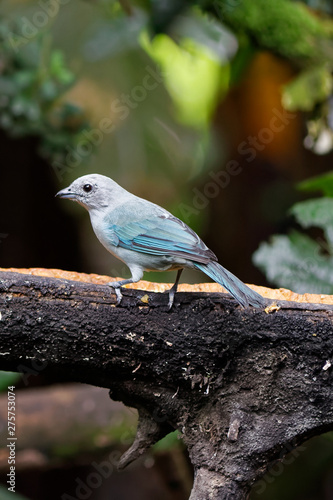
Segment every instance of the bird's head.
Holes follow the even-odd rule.
[[[77,202],[83,206],[88,210],[97,209],[104,209],[115,204],[126,192],[124,189],[111,179],[105,176],[98,174],[89,174],[81,177],[72,182],[68,187],[59,191],[56,195],[57,197],[70,199]]]

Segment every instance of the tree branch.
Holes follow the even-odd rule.
[[[140,420],[136,441],[120,462],[122,466],[132,461],[171,429],[179,429],[186,444],[196,473],[191,499],[245,499],[252,485],[276,460],[281,459],[294,447],[314,435],[333,429],[333,407],[332,376],[333,338],[332,334],[333,306],[328,304],[303,303],[283,301],[270,313],[252,308],[242,309],[228,295],[219,293],[178,293],[172,311],[167,310],[167,295],[127,289],[120,307],[115,305],[115,297],[107,286],[5,272],[0,274],[0,349],[1,369],[26,373],[43,371],[58,381],[67,380],[83,382],[110,388],[111,397],[139,410]]]

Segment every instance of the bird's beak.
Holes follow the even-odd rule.
[[[71,188],[67,188],[60,190],[55,196],[55,197],[66,198],[76,200],[77,197],[76,194],[71,191]]]

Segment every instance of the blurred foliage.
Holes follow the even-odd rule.
[[[143,38],[143,46],[152,57],[160,64],[163,69],[163,75],[165,84],[177,108],[179,120],[186,125],[191,126],[206,127],[209,123],[212,114],[215,108],[216,99],[219,93],[221,85],[221,74],[219,62],[213,59],[205,50],[190,39],[184,39],[179,46],[173,40],[165,35],[160,35],[154,38],[153,43],[148,44],[147,38]],[[204,73],[206,78],[201,78]]]
[[[0,371],[0,392],[5,391],[7,391],[8,387],[9,386],[13,385],[20,380],[21,376],[21,374],[14,372],[10,372]]]
[[[299,110],[308,112],[307,125],[308,134],[304,141],[304,145],[318,154],[325,154],[333,149],[333,100],[332,96],[333,86],[333,58],[331,65],[317,66],[304,70],[283,88],[282,103],[286,109],[292,111]]]
[[[320,229],[323,237],[317,235],[315,239],[307,233],[294,230],[287,235],[276,235],[272,237],[269,243],[265,242],[260,245],[253,257],[254,262],[265,274],[270,282],[278,286],[289,288],[298,293],[318,293],[333,294],[333,172],[301,182],[299,188],[306,191],[322,191],[326,197],[307,200],[296,204],[290,209],[290,213],[303,230],[314,228]]]
[[[214,19],[203,15],[199,10],[195,9],[178,20],[172,31],[172,36],[161,34],[150,40],[147,32],[143,33],[141,37],[142,46],[152,59],[158,63],[161,70],[166,87],[176,107],[178,119],[183,123],[189,126],[200,127],[206,129],[209,124],[218,99],[225,95],[230,85],[230,66],[229,62],[234,56],[238,48],[237,40],[229,31]]]
[[[329,17],[321,16],[317,14],[331,12],[331,4],[326,1],[315,0],[306,2],[313,11],[299,2],[293,2],[286,0],[241,0],[229,5],[227,1],[221,0],[214,3],[216,10],[216,15],[237,33],[245,33],[251,40],[253,44],[261,49],[267,49],[289,60],[298,70],[298,74],[282,90],[282,102],[285,108],[291,111],[301,110],[309,112],[307,123],[308,134],[304,143],[306,147],[318,154],[325,154],[333,149],[332,105],[330,105],[333,86],[333,22]]]
[[[50,161],[57,160],[62,162],[68,146],[76,144],[79,138],[83,123],[83,115],[81,110],[71,104],[58,101],[75,79],[73,73],[69,71],[64,62],[63,54],[58,50],[51,50],[48,38],[39,34],[34,40],[28,41],[19,34],[20,30],[18,26],[0,18],[0,127],[15,137],[32,136],[40,139],[40,154]]]
[[[332,94],[333,84],[331,71],[325,66],[316,66],[300,73],[299,76],[292,80],[289,84],[284,87],[282,102],[285,108],[291,111],[299,110],[306,111],[310,111],[314,108],[316,104],[325,100]]]
[[[317,154],[328,154],[333,148],[333,97],[332,93],[327,99],[322,102],[317,104],[311,112],[306,122],[308,133],[304,140],[304,146],[311,150]]]
[[[255,264],[263,271],[270,282],[278,286],[289,288],[298,293],[322,293],[329,294],[333,293],[333,275],[332,271],[333,261],[333,200],[329,198],[322,198],[296,204],[290,211],[302,228],[317,227],[323,230],[326,241],[316,240],[300,231],[294,230],[287,235],[274,235],[269,243],[262,243],[253,258]],[[330,209],[332,216],[328,217]]]
[[[312,9],[316,11],[329,14],[333,14],[333,5],[331,1],[332,0],[301,0]],[[298,0],[293,0],[296,1],[300,1]]]
[[[333,197],[333,171],[331,171],[326,173],[319,176],[302,181],[298,186],[299,189],[306,192],[321,192],[324,196]]]
[[[205,70],[207,66],[200,66],[200,61],[209,53],[215,52],[215,60],[221,60],[221,51],[225,53],[222,63],[226,62],[234,56],[237,49],[237,43],[231,33],[226,30],[226,26],[240,38],[245,34],[257,48],[270,50],[292,61],[297,61],[302,66],[303,62],[311,60],[316,67],[321,61],[321,68],[315,67],[308,75],[308,71],[295,82],[296,92],[286,93],[286,103],[290,102],[294,109],[302,109],[309,106],[308,102],[319,81],[323,83],[318,99],[324,91],[326,97],[329,82],[328,77],[330,69],[326,67],[325,76],[323,65],[328,62],[332,47],[333,24],[329,20],[325,22],[300,3],[287,0],[239,0],[235,3],[224,0],[191,2],[168,2],[160,1],[148,3],[143,1],[121,2],[100,0],[97,4],[105,21],[97,23],[94,38],[86,44],[87,56],[100,59],[110,54],[135,48],[139,35],[149,26],[156,32],[167,32],[188,54],[192,61],[192,70],[195,62],[208,83],[211,77]],[[175,45],[171,43],[171,39],[156,37],[149,46],[146,39],[143,48],[163,66],[169,49],[176,60],[170,68],[177,78],[179,70],[183,78],[189,68],[184,57],[179,58]],[[32,42],[21,35],[28,28],[23,24],[17,31],[17,35],[10,37],[10,43],[16,52]],[[197,82],[189,83],[187,77],[183,84],[190,92]],[[35,30],[37,38],[44,30],[38,30],[31,22],[30,30]],[[295,100],[295,95],[301,88],[304,99]],[[185,97],[183,90],[176,100],[178,104]],[[216,16],[218,22],[211,16],[202,13],[206,11]],[[55,16],[61,16],[62,10],[59,6]],[[214,84],[211,89],[211,99],[216,91]],[[64,76],[60,72],[56,75],[61,80]],[[202,10],[193,7],[198,2]],[[156,19],[163,20],[164,30],[160,26],[162,22]],[[325,2],[313,2],[321,5]],[[170,95],[175,98],[175,91]],[[70,79],[68,72],[66,78]]]
[[[327,61],[332,45],[333,28],[331,20],[324,21],[311,13],[311,11],[299,2],[294,2],[287,0],[239,0],[233,3],[226,0],[218,0],[213,3],[217,16],[236,33],[242,32],[247,34],[259,48],[269,50],[295,63],[300,67],[311,62],[315,64]]]
[[[75,106],[58,102],[65,89],[74,82],[74,73],[69,71],[58,49],[52,49],[53,45],[62,45],[71,65],[71,57],[66,30],[72,35],[70,44],[84,56],[80,67],[72,60],[78,82],[82,82],[96,70],[93,79],[99,85],[94,90],[102,95],[107,88],[119,95],[122,106],[111,105],[112,137],[98,142],[100,164],[106,163],[106,143],[119,158],[113,158],[113,169],[117,171],[117,162],[128,154],[120,149],[129,136],[136,139],[132,149],[138,149],[136,170],[140,172],[144,163],[154,176],[156,171],[149,164],[158,164],[164,176],[173,179],[183,167],[184,178],[179,187],[183,198],[188,193],[180,188],[189,178],[203,174],[214,159],[214,143],[210,131],[210,119],[218,101],[236,83],[255,51],[259,49],[269,50],[307,68],[284,91],[284,103],[292,109],[312,109],[325,101],[332,88],[331,68],[327,66],[328,54],[332,47],[332,23],[315,15],[301,3],[284,0],[193,1],[165,2],[99,0],[93,4],[75,0],[64,6],[58,5],[45,12],[50,16],[40,28],[36,25],[41,9],[37,1],[18,2],[17,12],[24,12],[27,16],[13,16],[17,24],[14,30],[5,25],[2,29],[2,44],[8,59],[13,58],[10,66],[20,70],[16,78],[13,71],[4,93],[5,102],[2,127],[13,133],[40,134],[43,139],[42,154],[49,158],[60,180],[70,175],[79,166],[78,174],[83,173],[84,163],[95,159],[96,144],[79,133],[84,129],[89,133],[91,127],[83,123],[82,112]],[[153,59],[162,71],[158,90],[149,91],[133,100],[133,90],[138,88],[145,76],[141,67]],[[110,63],[113,85],[100,80],[98,63]],[[158,100],[159,107],[166,117],[158,123],[151,123],[151,111]],[[319,131],[309,126],[308,147],[317,142]],[[77,154],[77,144],[83,144],[90,153]],[[10,2],[3,3],[3,12],[13,11]],[[175,110],[168,108],[168,102],[163,95],[166,90]],[[15,96],[6,95],[13,79]],[[90,115],[88,102],[81,102],[86,114]],[[148,31],[155,33],[165,33],[149,40]],[[80,22],[76,23],[76,10],[80,8]],[[108,174],[108,166],[101,166],[101,172]],[[141,46],[149,56],[145,59]],[[93,123],[97,116],[89,116]],[[85,94],[89,101],[88,86]],[[73,161],[73,150],[77,161]]]
[[[184,448],[184,444],[180,437],[180,432],[178,431],[173,431],[168,434],[163,438],[158,441],[158,442],[154,444],[152,448],[153,452],[167,451],[176,447]]]
[[[13,500],[13,496],[15,499],[16,500],[30,500],[25,496],[23,496],[18,493],[15,490],[15,493],[11,492],[9,492],[7,488],[3,486],[0,485],[0,496],[1,500]]]

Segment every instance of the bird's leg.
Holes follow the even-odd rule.
[[[119,281],[117,281],[107,283],[107,285],[113,288],[117,297],[117,305],[119,305],[121,301],[122,297],[121,289],[120,291],[121,286],[134,282],[133,278]]]
[[[143,275],[143,272],[141,268],[134,266],[133,267],[129,269],[131,270],[132,274],[131,278],[118,281],[113,281],[106,284],[114,289],[117,299],[117,305],[119,305],[122,299],[122,294],[120,288],[125,285],[127,284],[134,283],[140,281]]]
[[[175,282],[171,289],[169,291],[169,296],[168,309],[170,310],[173,304],[174,300],[175,294],[177,291],[177,289],[180,277],[183,270],[182,268],[177,271],[177,274]]]

